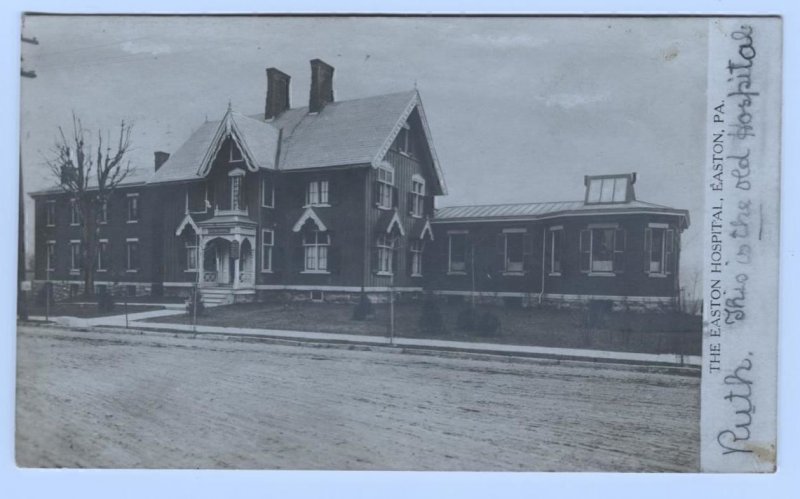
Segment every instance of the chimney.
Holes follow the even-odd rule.
[[[289,92],[290,76],[275,68],[271,67],[266,70],[267,76],[267,91],[264,120],[274,119],[285,111],[290,108],[290,94]]]
[[[334,102],[332,82],[334,68],[326,63],[319,59],[314,59],[310,61],[311,67],[311,83],[309,105],[309,113],[317,113],[321,111],[327,103]]]
[[[154,157],[155,171],[158,171],[163,164],[169,159],[170,155],[169,153],[160,151],[154,151]]]

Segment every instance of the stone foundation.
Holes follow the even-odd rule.
[[[36,280],[31,282],[31,296],[36,301],[43,299],[43,291],[47,282],[51,286],[53,298],[57,302],[82,297],[84,290],[84,284],[73,281],[46,281]],[[111,284],[105,282],[95,283],[94,295],[99,295],[104,288],[115,296],[150,296],[153,289],[151,283],[141,283]]]

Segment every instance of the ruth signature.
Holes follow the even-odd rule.
[[[754,451],[743,448],[742,442],[747,442],[751,435],[750,426],[752,422],[752,415],[756,412],[751,400],[753,381],[747,377],[752,368],[753,364],[749,353],[747,358],[743,359],[733,373],[724,378],[725,385],[731,386],[729,394],[722,397],[730,403],[734,410],[736,424],[732,427],[719,432],[717,436],[717,442],[723,450],[722,455],[734,453],[750,453]]]

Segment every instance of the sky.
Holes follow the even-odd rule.
[[[230,102],[234,110],[249,114],[263,113],[266,90],[265,68],[274,66],[291,75],[291,106],[307,105],[311,59],[320,58],[335,67],[334,90],[336,101],[413,89],[419,89],[449,193],[437,201],[437,206],[583,199],[583,175],[638,172],[637,198],[690,211],[692,225],[683,235],[681,283],[690,288],[700,266],[707,65],[706,20],[682,18],[375,18],[31,16],[24,19],[23,36],[38,38],[39,45],[22,44],[23,68],[36,70],[36,79],[22,78],[21,137],[25,190],[31,192],[50,183],[44,161],[55,141],[58,126],[69,126],[73,110],[92,131],[113,129],[122,119],[134,122],[132,164],[138,168],[153,168],[153,151],[174,152],[204,120],[220,120]],[[32,245],[32,219],[27,219],[29,249]]]

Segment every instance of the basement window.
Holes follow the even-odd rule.
[[[311,301],[316,302],[323,302],[324,300],[324,295],[323,291],[317,290],[312,290],[310,293],[310,297]]]

